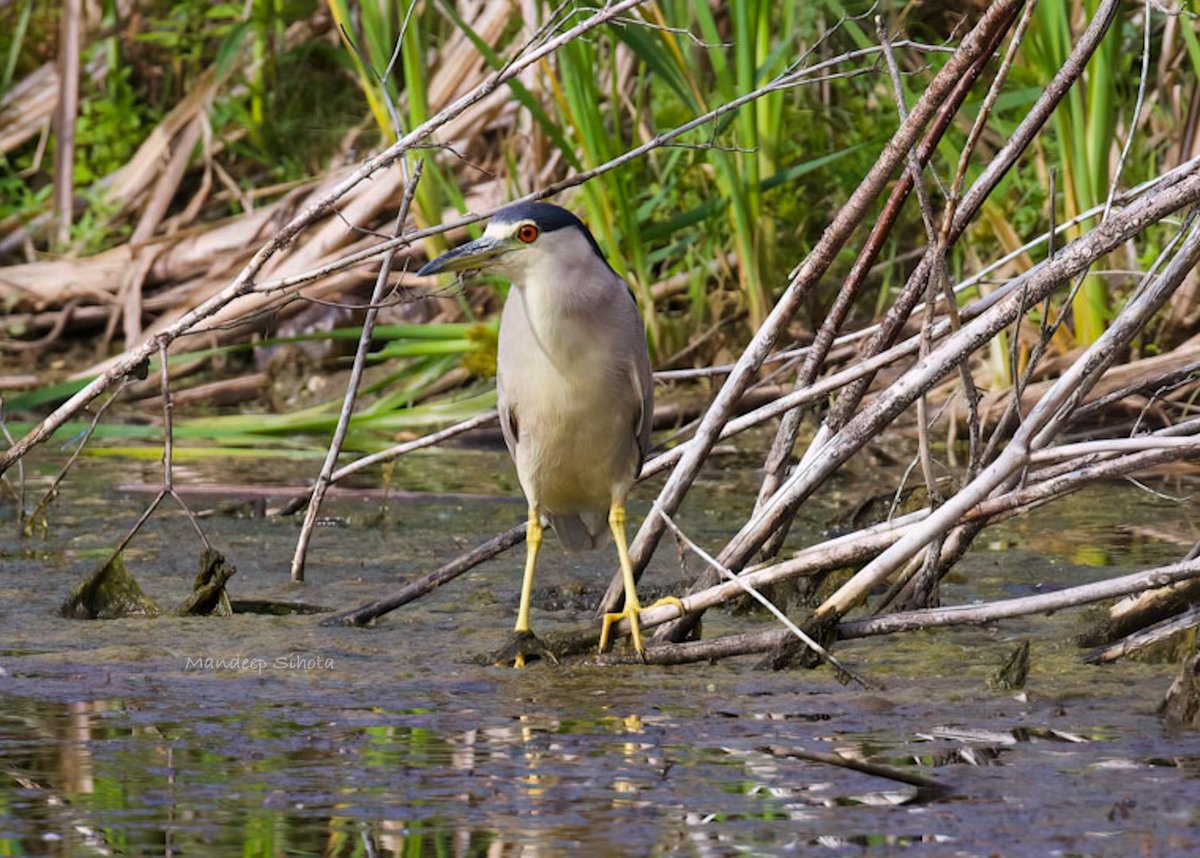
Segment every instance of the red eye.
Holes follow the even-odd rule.
[[[537,239],[539,235],[539,229],[533,224],[528,223],[520,225],[516,233],[516,237],[521,241],[525,243],[531,243]]]

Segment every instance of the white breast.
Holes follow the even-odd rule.
[[[585,308],[570,305],[571,299],[580,300],[578,292],[512,288],[501,319],[499,386],[502,410],[512,409],[518,436],[509,443],[526,497],[549,514],[604,515],[614,499],[623,500],[634,480],[640,457],[636,424],[642,406],[632,363],[609,330],[616,322],[606,297],[596,302],[596,295],[582,297],[593,302]],[[615,297],[628,303],[628,296],[617,292]],[[612,307],[629,310],[614,301]]]

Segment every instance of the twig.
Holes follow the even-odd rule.
[[[22,530],[25,536],[32,536],[34,528],[40,523],[44,529],[46,512],[50,505],[57,497],[61,484],[90,439],[102,415],[112,403],[118,399],[125,389],[128,381],[122,381],[105,402],[98,408],[71,455],[36,504]],[[22,503],[22,515],[24,510]]]
[[[840,673],[859,684],[862,688],[873,688],[875,685],[846,667],[822,646],[797,626],[776,606],[756,589],[724,567],[686,535],[665,511],[658,509],[659,513],[668,527],[681,543],[685,545],[708,565],[762,605],[792,634],[824,661]],[[623,620],[617,628],[618,634],[629,634],[629,620]]]
[[[164,342],[160,349],[160,363],[161,395],[163,402],[164,439],[163,454],[163,485],[162,494],[171,496],[183,511],[199,537],[204,549],[212,548],[196,516],[181,495],[175,490],[173,480],[173,404],[170,391],[168,360],[168,347]]]
[[[1141,68],[1136,100],[1127,135],[1118,158],[1106,199],[1102,220],[1108,217],[1124,166],[1131,148],[1144,103],[1150,63],[1151,15],[1151,0],[1145,0],[1143,16],[1143,35]]]
[[[1053,446],[1029,454],[1028,461],[1032,464],[1043,464],[1070,459],[1074,459],[1099,453],[1126,453],[1156,450],[1175,449],[1184,457],[1194,453],[1200,453],[1200,437],[1172,437],[1138,436],[1139,437],[1105,439]]]
[[[942,501],[933,466],[929,432],[928,397],[923,393],[917,401],[918,458],[931,507],[937,507]],[[911,150],[906,159],[911,183],[916,193],[928,243],[935,246],[940,242],[931,201],[923,179],[922,166]],[[924,310],[921,321],[918,360],[926,360],[930,352],[938,281],[942,280],[945,269],[944,253],[934,264],[934,275],[929,278],[925,293]],[[880,15],[876,20],[877,37],[881,45],[892,82],[893,96],[900,119],[904,120],[907,111],[900,74],[883,19]],[[918,573],[918,580],[927,581],[932,577],[942,546],[938,539],[931,542],[926,551],[926,558]],[[921,588],[929,600],[933,598],[933,587],[931,582]],[[949,220],[950,212],[943,218],[943,229]],[[953,301],[948,299],[948,307],[953,308]],[[959,364],[961,370],[965,366],[965,361]],[[957,318],[952,308],[952,318]],[[925,605],[925,599],[921,599],[920,604]]]
[[[1022,616],[1056,611],[1132,594],[1182,581],[1200,578],[1200,562],[1194,561],[1146,570],[1128,575],[1042,594],[998,601],[983,605],[965,605],[899,613],[861,620],[843,621],[837,627],[838,639],[849,639],[914,630],[956,625],[975,625]]]
[[[836,629],[838,640],[845,640],[962,625],[981,625],[1006,619],[1058,611],[1143,592],[1177,582],[1200,579],[1200,563],[1192,562],[1161,567],[1103,581],[1043,594],[993,602],[983,605],[965,605],[919,610],[839,623]],[[679,664],[775,651],[791,637],[787,630],[773,629],[769,631],[719,637],[712,640],[670,644],[657,643],[646,650],[646,662],[654,664]],[[620,661],[607,655],[596,660],[603,663]]]
[[[183,511],[196,532],[204,548],[209,550],[211,546],[198,520],[181,496],[175,491],[173,482],[173,404],[171,400],[168,361],[168,345],[166,341],[158,340],[159,352],[161,390],[163,402],[163,428],[162,485],[159,491],[134,524],[110,554],[110,560],[121,554],[130,542],[153,513],[165,497],[169,496],[174,499]]]
[[[338,421],[323,466],[312,491],[291,564],[291,580],[303,581],[307,550],[319,513],[321,502],[329,486],[353,412],[372,337],[377,310],[373,307],[364,314],[360,337],[347,385]],[[408,183],[396,218],[395,231],[398,235],[402,232],[421,176],[424,160],[418,162]],[[372,305],[378,304],[388,287],[394,253],[389,252],[384,255],[370,301]]]
[[[1084,661],[1093,664],[1110,663],[1166,639],[1178,633],[1200,625],[1200,605],[1166,620],[1154,624],[1127,636],[1112,644],[1095,650],[1084,656]]]
[[[6,474],[1,478],[5,487],[10,491],[17,506],[17,523],[19,532],[23,529],[27,513],[25,501],[26,493],[26,485],[23,462],[18,460],[18,488],[13,488]],[[3,396],[0,396],[0,432],[10,447],[15,443],[5,419]]]

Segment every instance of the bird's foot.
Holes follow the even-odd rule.
[[[649,606],[644,608],[637,604],[627,605],[623,611],[615,613],[608,613],[604,615],[599,647],[600,654],[607,650],[611,627],[625,619],[629,619],[631,628],[631,637],[636,652],[640,655],[644,655],[644,647],[641,636],[639,616],[644,611],[664,605],[672,605],[677,608],[681,616],[685,613],[682,602],[678,598],[672,597],[664,597]]]
[[[511,666],[517,668],[523,668],[527,661],[544,659],[554,664],[558,664],[558,660],[554,653],[530,630],[515,632],[511,641],[489,657],[491,662],[498,666]]]

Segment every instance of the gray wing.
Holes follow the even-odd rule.
[[[639,455],[637,474],[639,474],[650,442],[653,414],[653,380],[646,340],[645,328],[631,291],[630,296],[632,323],[629,327],[631,341],[626,345],[632,357],[632,379],[640,398],[640,410],[635,414],[634,429],[637,438]]]
[[[649,448],[653,417],[653,379],[649,361],[648,353],[642,354],[635,362],[634,375],[641,392],[641,410],[635,423],[638,441],[639,456],[638,469],[639,474],[646,455]]]
[[[497,363],[497,402],[501,432],[510,455],[515,459],[519,433],[519,420],[516,401],[511,388],[506,386],[503,366],[513,365],[513,350],[518,338],[525,332],[512,329],[527,327],[518,288],[512,286],[502,311],[501,326],[501,334],[498,340]]]
[[[511,456],[515,459],[518,436],[518,424],[515,403],[505,395],[501,373],[497,373],[498,406],[500,429],[507,448]]]

